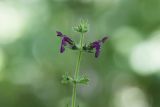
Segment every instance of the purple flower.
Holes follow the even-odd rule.
[[[108,38],[109,37],[106,37],[102,38],[102,39],[89,44],[87,47],[86,44],[83,48],[83,50],[87,51],[88,52],[93,52],[93,49],[95,49],[95,57],[97,58],[99,56],[102,43],[104,43]]]
[[[74,41],[71,40],[68,36],[64,35],[60,32],[57,31],[56,34],[57,32],[57,36],[61,37],[62,42],[61,40],[60,54],[61,52],[62,54],[65,50],[65,46],[69,45],[70,48],[74,50],[78,48],[76,47]]]

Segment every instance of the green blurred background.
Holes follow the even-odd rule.
[[[108,35],[110,38],[108,42],[104,44],[99,58],[95,59],[93,54],[83,54],[83,59],[81,65],[81,73],[89,76],[90,80],[89,85],[78,87],[78,94],[77,103],[82,107],[160,107],[160,0],[0,0],[0,107],[64,107],[71,102],[70,99],[72,93],[72,89],[71,85],[65,85],[61,84],[61,76],[66,72],[73,73],[75,66],[77,56],[77,52],[66,50],[64,54],[59,53],[60,42],[61,42],[60,38],[56,37],[56,30],[60,31],[69,36],[78,43],[79,35],[72,30],[72,26],[78,23],[80,18],[84,18],[88,19],[90,25],[90,29],[85,38],[86,42],[96,40]]]

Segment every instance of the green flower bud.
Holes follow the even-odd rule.
[[[81,19],[80,24],[74,27],[73,26],[74,31],[82,33],[86,33],[87,32],[89,27],[88,22],[87,20]]]

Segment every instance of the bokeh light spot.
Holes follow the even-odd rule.
[[[19,10],[14,7],[9,5],[2,2],[0,2],[0,44],[5,44],[10,43],[16,40],[17,39],[21,36],[22,36],[21,34],[25,24],[25,14]]]
[[[132,107],[149,107],[149,105],[147,101],[146,95],[145,94],[140,88],[131,86],[127,86],[129,87],[125,87],[120,90],[117,92],[116,91],[115,100],[115,107],[129,107],[127,106]]]
[[[142,75],[148,75],[158,72],[160,69],[160,44],[159,39],[160,41],[160,36],[158,35],[154,36],[152,36],[154,37],[147,41],[145,41],[139,44],[134,48],[130,58],[130,61],[131,65],[135,71],[136,72]]]
[[[127,27],[121,27],[120,29],[116,30],[114,34],[113,33],[113,38],[112,38],[114,49],[119,53],[123,55],[127,55],[127,57],[135,45],[141,41],[142,39],[140,33],[134,29],[126,26]]]

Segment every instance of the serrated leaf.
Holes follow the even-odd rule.
[[[88,84],[89,80],[88,77],[84,76],[83,76],[77,80],[77,83],[83,84],[87,85],[85,84]]]
[[[60,81],[64,84],[67,84],[72,82],[73,80],[73,78],[66,73],[66,75],[65,73],[62,77],[62,81]]]

